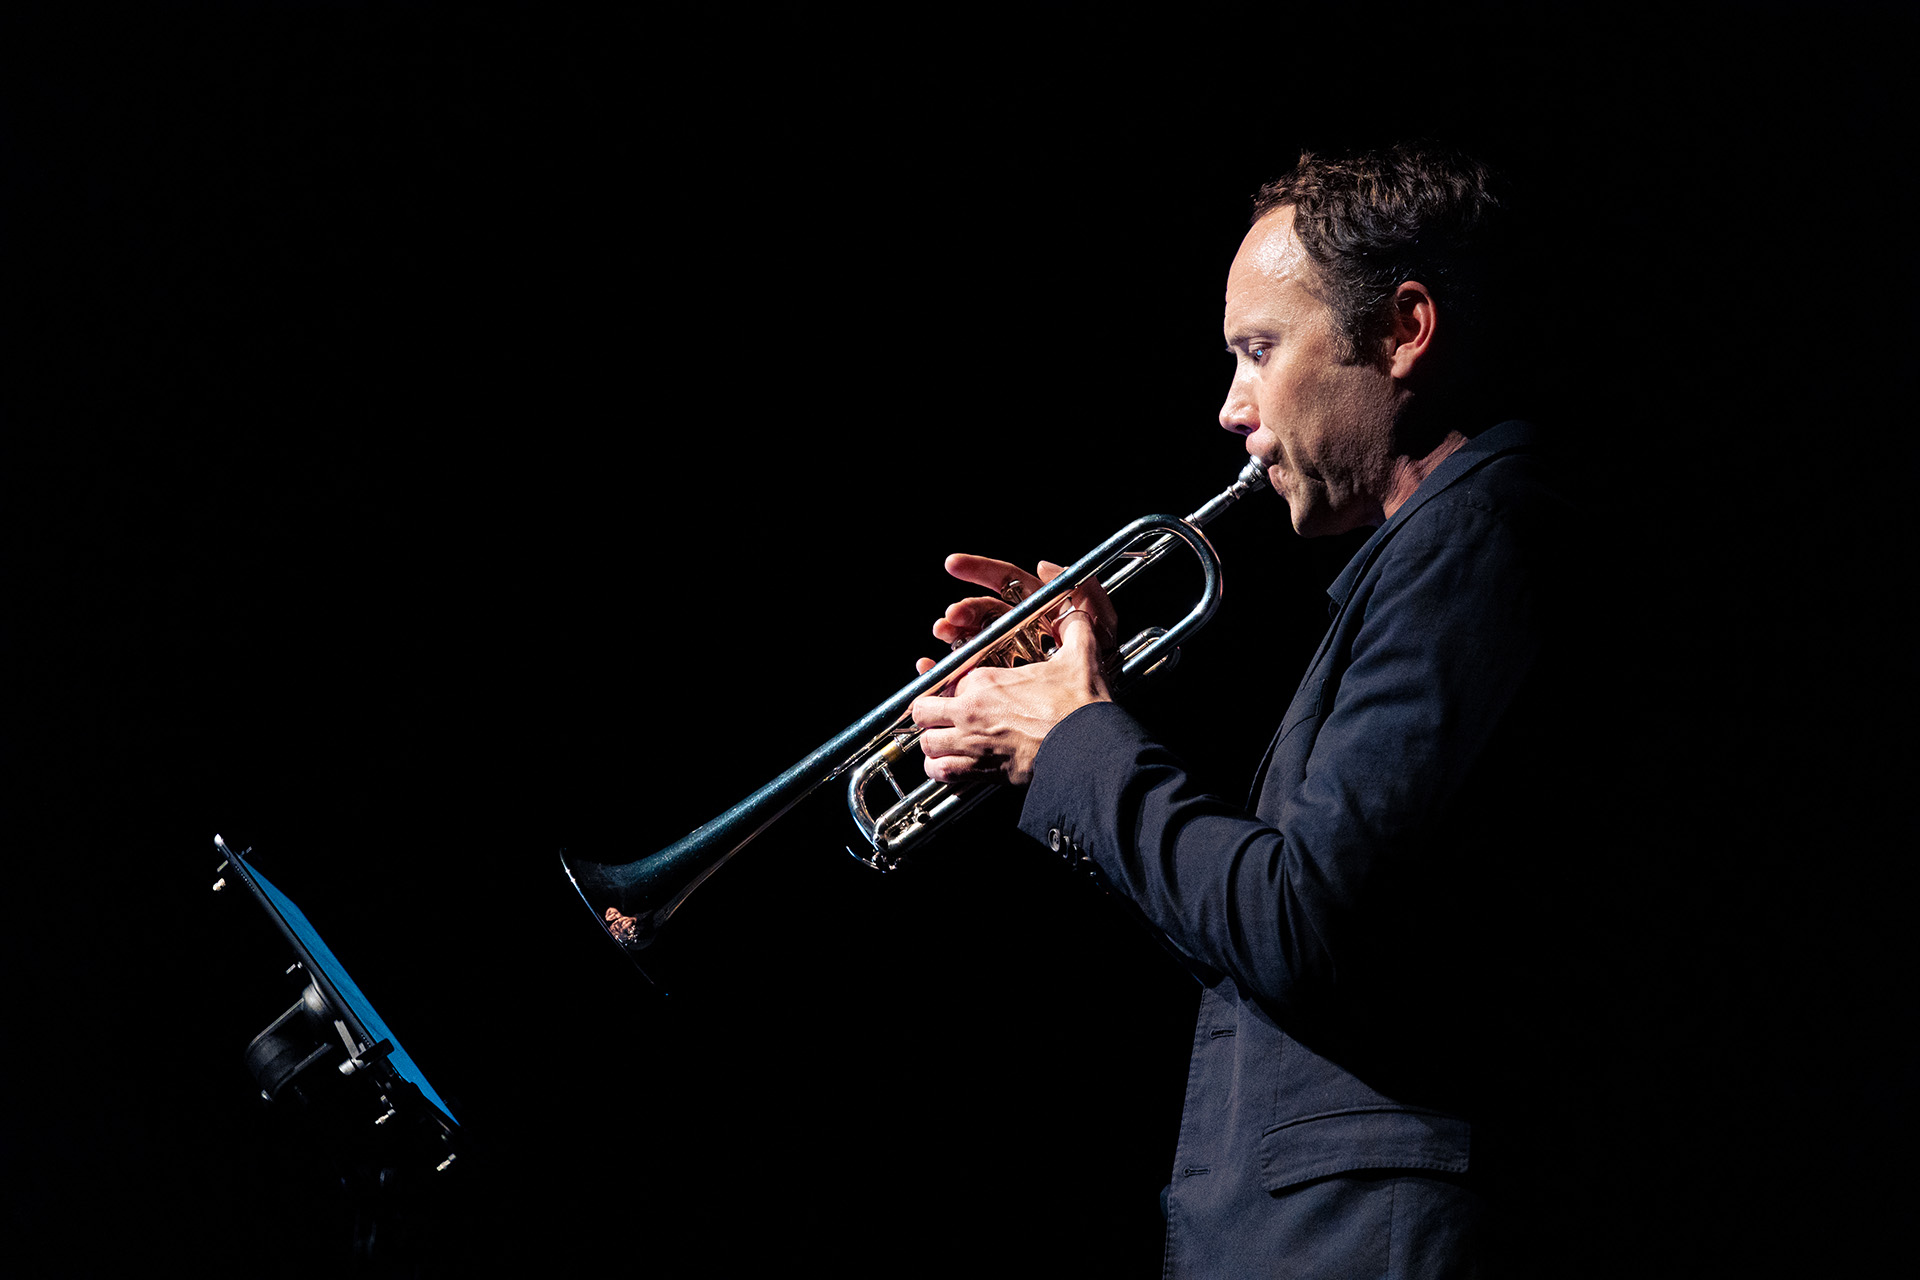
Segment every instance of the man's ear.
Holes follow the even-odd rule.
[[[1394,378],[1404,380],[1411,377],[1423,359],[1427,359],[1437,324],[1437,307],[1428,289],[1417,281],[1407,281],[1397,287],[1393,301],[1393,322],[1388,341],[1388,371]]]

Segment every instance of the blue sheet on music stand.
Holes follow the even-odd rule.
[[[250,881],[311,958],[314,967],[337,992],[370,1043],[388,1040],[395,1046],[387,1060],[397,1075],[413,1084],[450,1122],[459,1123],[422,1073],[297,905],[255,868],[236,857],[235,864]]]

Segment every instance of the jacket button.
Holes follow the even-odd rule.
[[[1058,828],[1051,828],[1048,834],[1049,846],[1052,851],[1059,852],[1062,846],[1062,834]]]

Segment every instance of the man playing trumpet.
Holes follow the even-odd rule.
[[[1247,807],[1204,793],[1174,755],[1113,701],[1106,676],[1117,619],[1097,584],[1075,590],[1049,662],[978,669],[912,705],[930,778],[954,781],[990,774],[1028,787],[1020,825],[1136,909],[1203,984],[1186,1101],[1165,1202],[1168,1275],[1445,1276],[1481,1274],[1491,1251],[1538,1275],[1553,1269],[1528,1235],[1563,1237],[1565,1224],[1523,1191],[1579,1149],[1579,1119],[1557,1112],[1560,1047],[1542,993],[1579,936],[1563,891],[1571,872],[1563,806],[1572,784],[1570,614],[1580,523],[1537,429],[1485,416],[1478,391],[1487,252],[1500,207],[1481,164],[1443,149],[1401,147],[1339,159],[1311,156],[1264,190],[1226,282],[1224,330],[1236,366],[1219,422],[1244,438],[1304,537],[1375,530],[1329,591],[1330,627],[1279,726]],[[1006,587],[1028,592],[1056,573],[963,554],[947,570],[992,592],[951,605],[933,635],[957,645],[1003,612]]]

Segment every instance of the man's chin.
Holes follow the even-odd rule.
[[[1360,526],[1356,521],[1341,518],[1339,514],[1322,507],[1309,507],[1296,511],[1289,506],[1293,515],[1292,524],[1297,535],[1307,538],[1317,538],[1335,536],[1346,533]]]
[[[1312,538],[1336,536],[1381,523],[1379,519],[1369,519],[1367,507],[1343,498],[1336,501],[1326,488],[1318,484],[1305,486],[1305,492],[1295,489],[1283,493],[1295,532],[1303,537]]]
[[[1290,493],[1285,495],[1289,510],[1290,519],[1295,532],[1302,537],[1322,537],[1336,531],[1330,527],[1332,514],[1323,503],[1314,503],[1310,497]]]

